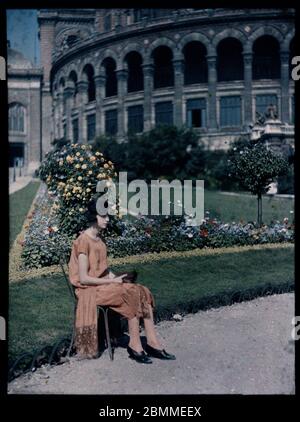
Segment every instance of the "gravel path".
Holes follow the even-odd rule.
[[[292,325],[291,321],[294,314],[294,295],[290,293],[260,298],[250,301],[188,315],[180,322],[166,321],[157,324],[158,332],[168,351],[176,353],[177,361],[162,361],[153,359],[153,365],[141,365],[128,358],[126,349],[118,348],[115,352],[115,359],[111,363],[107,351],[98,359],[80,361],[75,358],[64,364],[50,368],[46,366],[31,374],[24,375],[12,381],[8,386],[8,393],[21,394],[198,394],[295,394],[294,385],[294,342],[291,337]]]

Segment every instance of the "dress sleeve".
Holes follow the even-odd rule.
[[[85,238],[79,238],[77,242],[77,251],[78,257],[81,253],[88,256],[89,254],[89,245]]]

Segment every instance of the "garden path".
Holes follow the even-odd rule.
[[[74,357],[68,362],[60,366],[39,368],[34,374],[26,374],[12,381],[8,386],[8,392],[16,394],[189,394],[295,394],[294,385],[294,341],[292,337],[292,319],[294,315],[294,293],[288,293],[259,298],[249,301],[187,315],[180,322],[170,321],[162,321],[157,326],[160,336],[168,351],[177,355],[177,361],[166,361],[154,360],[153,365],[141,365],[129,359],[125,348],[116,348],[114,361],[110,361],[107,351],[97,360],[79,360]]]

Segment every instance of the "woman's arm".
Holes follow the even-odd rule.
[[[98,277],[92,277],[88,275],[88,259],[86,255],[81,253],[78,258],[79,272],[80,283],[84,285],[101,285],[109,283],[121,283],[123,282],[122,278],[126,275],[122,275],[121,277],[110,278],[106,276],[107,277],[96,278]]]

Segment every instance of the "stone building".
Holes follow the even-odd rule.
[[[7,54],[8,93],[9,145],[9,167],[13,167],[17,160],[24,170],[22,174],[31,173],[39,166],[43,153],[42,147],[41,116],[41,104],[42,70],[36,67],[19,52],[8,47]]]
[[[227,148],[230,142],[237,136],[248,132],[258,113],[264,112],[270,104],[277,107],[279,118],[293,135],[294,126],[294,83],[291,78],[290,59],[295,53],[294,23],[295,15],[294,9],[68,9],[52,10],[40,9],[38,18],[40,30],[41,60],[44,71],[43,94],[43,138],[49,147],[52,139],[65,137],[75,142],[90,142],[100,134],[114,135],[122,141],[128,132],[138,132],[146,131],[161,123],[194,127],[210,149]]]

